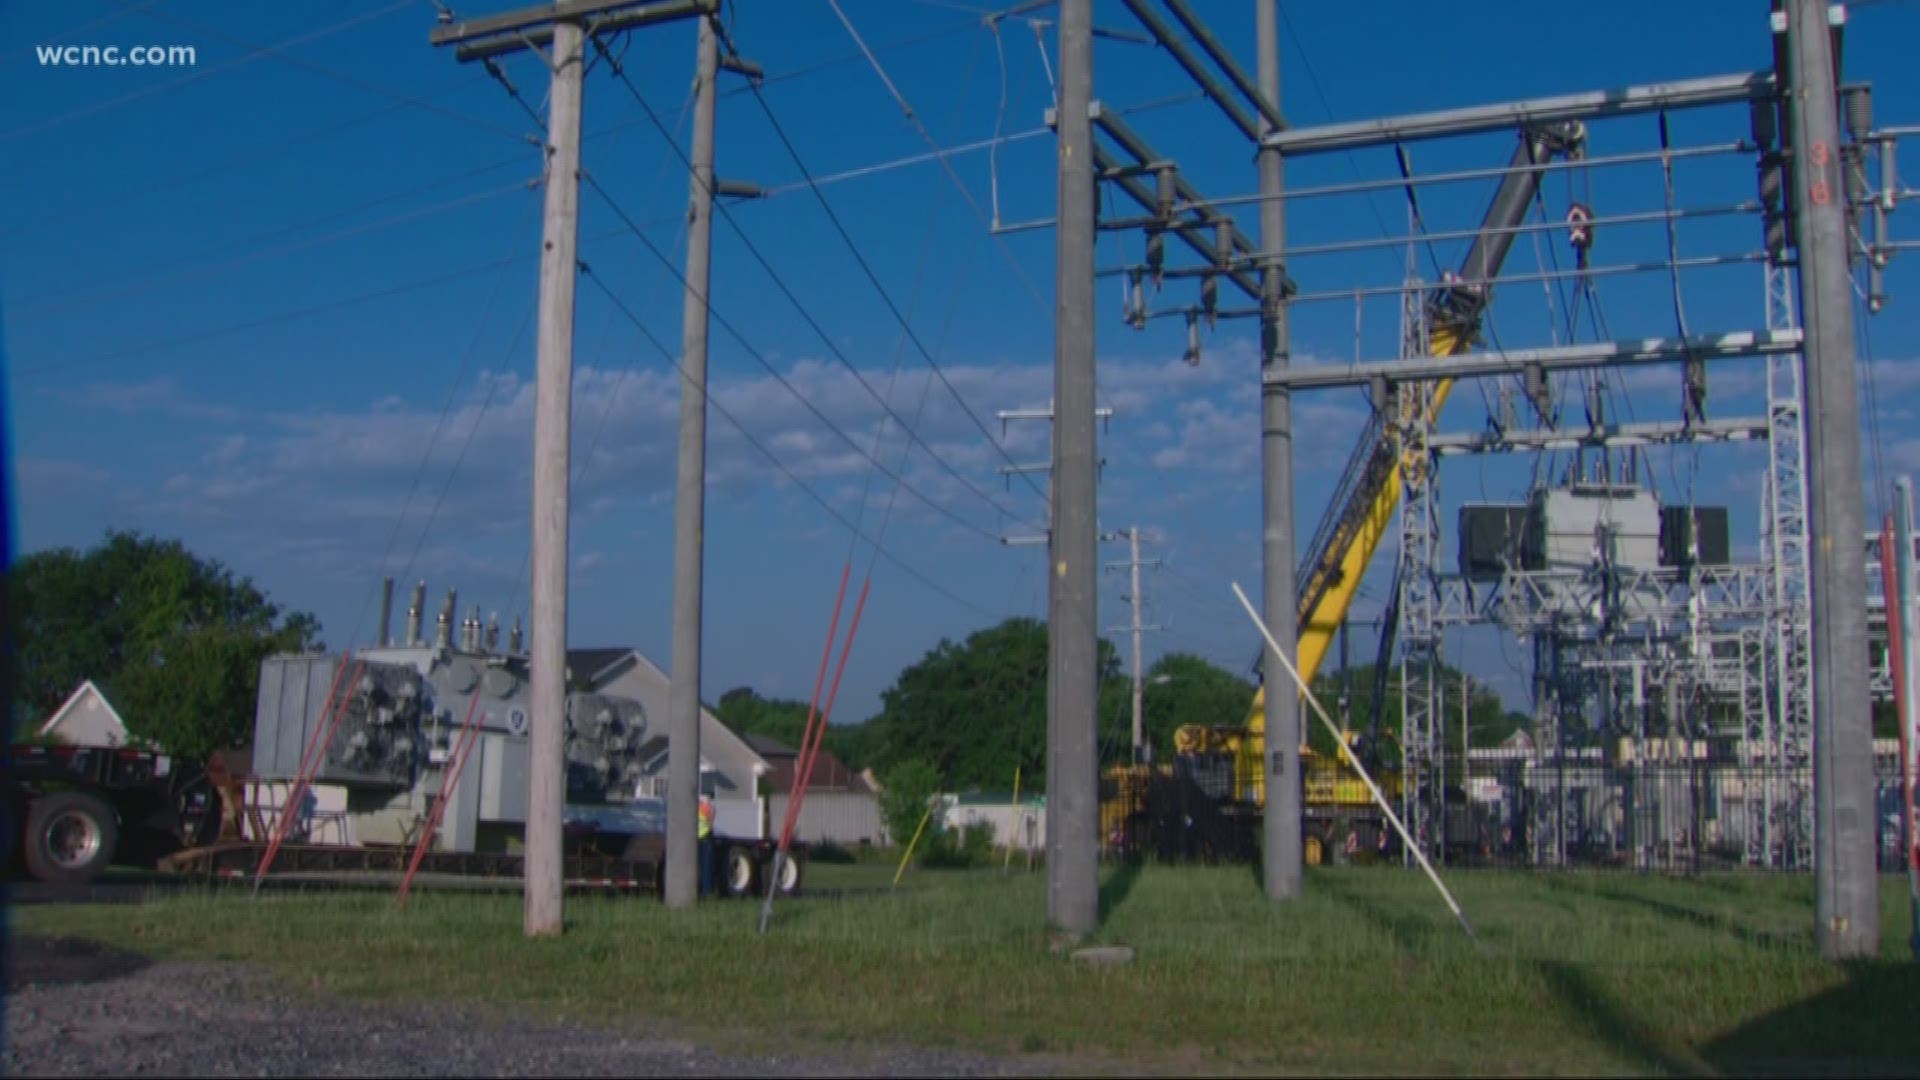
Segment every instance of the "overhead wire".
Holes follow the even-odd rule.
[[[199,66],[179,77],[150,84],[107,100],[94,102],[23,125],[0,133],[0,143],[52,128],[195,83],[227,70],[244,65],[277,50],[322,39],[383,17],[412,5],[412,0],[396,0],[380,8],[299,34],[270,46],[255,46],[246,54],[221,63]],[[158,11],[148,13],[158,17]]]
[[[827,499],[804,480],[762,441],[713,394],[694,383],[672,350],[659,340],[605,282],[583,263],[580,268],[583,276],[603,292],[611,303],[639,329],[642,335],[683,378],[686,383],[702,392],[708,405],[724,418],[789,481],[806,494],[833,518],[866,540],[880,556],[923,585],[942,596],[989,619],[996,618],[995,614],[943,586],[859,530],[857,526]]]
[[[862,389],[880,405],[884,413],[893,419],[928,455],[931,459],[976,496],[1002,514],[1013,520],[1028,524],[1017,512],[1006,506],[980,488],[964,475],[899,416],[890,403],[876,391],[846,355],[844,351],[807,308],[736,219],[724,201],[714,198],[713,203],[721,218],[727,222],[730,228],[740,240],[749,253],[767,274],[777,288],[788,300],[797,312],[836,359],[855,379]],[[626,73],[623,66],[604,51],[601,45],[603,57],[608,58],[610,69],[616,78],[627,88],[634,99],[640,106],[649,119],[660,132],[676,155],[691,168],[691,162],[672,136],[660,121],[658,115]],[[908,335],[927,363],[954,394],[955,398],[982,431],[988,434],[989,440],[1007,461],[1013,465],[1012,459],[1006,455],[1006,451],[997,441],[993,441],[990,433],[966,404],[926,348],[913,333],[891,298],[883,289],[882,294],[890,309],[906,329]],[[856,257],[872,276],[871,269],[855,249]],[[758,352],[749,348],[749,352],[760,360]],[[763,365],[772,373],[773,368],[762,360]],[[775,372],[776,377],[785,383],[785,379]],[[597,182],[592,182],[597,190],[601,190]],[[987,533],[997,540],[997,534]],[[1035,491],[1044,498],[1046,493]],[[716,314],[715,319],[725,324]],[[761,104],[765,106],[764,98],[760,98]],[[978,532],[978,527],[968,524]],[[838,227],[838,221],[836,217],[834,222]],[[874,280],[878,286],[877,276]],[[1027,483],[1032,484],[1030,477]],[[770,110],[768,116],[772,117]],[[736,332],[735,337],[740,338]]]
[[[865,448],[796,387],[713,305],[709,297],[701,297],[702,302],[710,318],[724,329],[739,346],[811,413],[857,453],[871,462],[886,475],[912,492],[927,506],[966,530],[999,543],[999,535],[972,522],[907,482],[866,452]],[[685,278],[595,177],[583,171],[581,179],[586,182],[651,254],[674,275],[683,287],[688,287]]]

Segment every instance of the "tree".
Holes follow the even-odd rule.
[[[1031,618],[1014,618],[970,635],[963,644],[944,639],[918,662],[903,671],[893,687],[882,693],[882,711],[871,721],[872,761],[885,771],[908,760],[923,759],[955,790],[1010,788],[1017,768],[1024,790],[1043,790],[1046,743],[1047,626]],[[1125,744],[1126,714],[1116,707],[1126,701],[1118,656],[1111,643],[1101,639],[1098,652],[1100,687],[1099,726],[1106,759]]]
[[[714,711],[715,716],[735,733],[764,735],[799,750],[801,746],[809,713],[809,703],[800,700],[762,697],[750,687],[739,687],[722,694]],[[854,770],[863,769],[869,762],[870,730],[867,725],[830,724],[822,741],[823,749]]]
[[[15,621],[14,673],[22,706],[41,716],[51,713],[80,682],[91,677],[117,700],[132,736],[182,758],[199,759],[215,749],[243,744],[251,736],[260,661],[271,652],[317,649],[318,623],[309,613],[284,613],[246,578],[236,580],[220,563],[195,557],[182,544],[115,531],[99,546],[83,553],[66,548],[36,553],[18,562],[6,575]]]
[[[904,846],[910,842],[934,798],[940,790],[940,777],[932,764],[918,758],[901,761],[885,773],[880,800],[881,815],[889,836],[896,846]]]
[[[1156,761],[1169,761],[1174,753],[1173,734],[1179,727],[1191,725],[1235,727],[1245,723],[1255,691],[1254,685],[1198,656],[1186,653],[1169,653],[1151,665],[1146,673],[1143,694],[1143,727]]]

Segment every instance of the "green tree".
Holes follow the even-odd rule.
[[[954,790],[1010,788],[1017,768],[1025,790],[1043,789],[1046,735],[1047,629],[1044,623],[1028,618],[1014,618],[970,635],[963,644],[944,639],[918,662],[903,671],[893,687],[882,693],[882,711],[871,721],[872,761],[884,771],[915,758],[927,761]],[[1109,641],[1099,644],[1099,731],[1108,760],[1125,743],[1124,681],[1119,679],[1119,657]]]
[[[41,717],[53,711],[81,681],[91,678],[110,691],[133,736],[178,756],[197,759],[218,748],[243,744],[252,732],[259,663],[270,652],[317,648],[318,622],[308,613],[285,614],[246,578],[237,579],[217,562],[197,558],[179,543],[115,531],[99,546],[82,553],[69,548],[40,552],[18,561],[6,575],[15,622],[15,677],[22,706]]]
[[[809,712],[809,703],[793,699],[762,697],[750,687],[739,687],[724,693],[713,711],[716,717],[736,733],[763,735],[800,750]],[[871,729],[865,724],[836,724],[830,724],[823,739],[823,749],[856,771],[866,767],[870,762]]]
[[[889,768],[885,775],[880,800],[881,815],[889,836],[896,846],[904,846],[910,842],[940,789],[940,778],[934,766],[923,759],[906,759]]]
[[[1180,727],[1190,725],[1235,727],[1245,723],[1255,691],[1253,683],[1190,653],[1169,653],[1152,664],[1146,673],[1143,694],[1143,727],[1156,761],[1169,761],[1174,751],[1173,734]]]

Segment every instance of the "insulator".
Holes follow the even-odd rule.
[[[1125,306],[1127,323],[1137,329],[1144,329],[1146,325],[1146,315],[1142,277],[1138,273],[1130,275],[1127,298]]]
[[[1155,214],[1163,224],[1171,221],[1177,194],[1177,187],[1174,168],[1169,165],[1164,165],[1156,169],[1156,197]]]
[[[1850,87],[1844,93],[1845,114],[1850,137],[1856,142],[1864,142],[1872,131],[1872,107],[1871,88],[1866,86]]]
[[[1774,101],[1763,99],[1751,101],[1750,110],[1750,121],[1753,141],[1763,149],[1773,146],[1777,137],[1777,109]]]
[[[1218,276],[1209,274],[1202,279],[1200,291],[1201,295],[1201,307],[1208,317],[1210,327],[1216,317],[1218,301]]]
[[[1781,206],[1785,182],[1783,165],[1778,155],[1769,155],[1761,161],[1758,173],[1758,190],[1760,199],[1767,212],[1776,210]]]
[[[1146,263],[1151,273],[1156,290],[1162,285],[1165,257],[1165,234],[1158,231],[1148,233],[1146,244]]]
[[[1201,347],[1197,319],[1192,314],[1188,314],[1186,321],[1188,336],[1188,345],[1183,357],[1184,361],[1191,366],[1197,366],[1201,358]]]

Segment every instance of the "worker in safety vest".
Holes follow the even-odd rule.
[[[713,893],[713,845],[712,836],[715,813],[714,805],[710,798],[703,794],[698,805],[697,829],[700,884],[699,891],[702,898]]]

